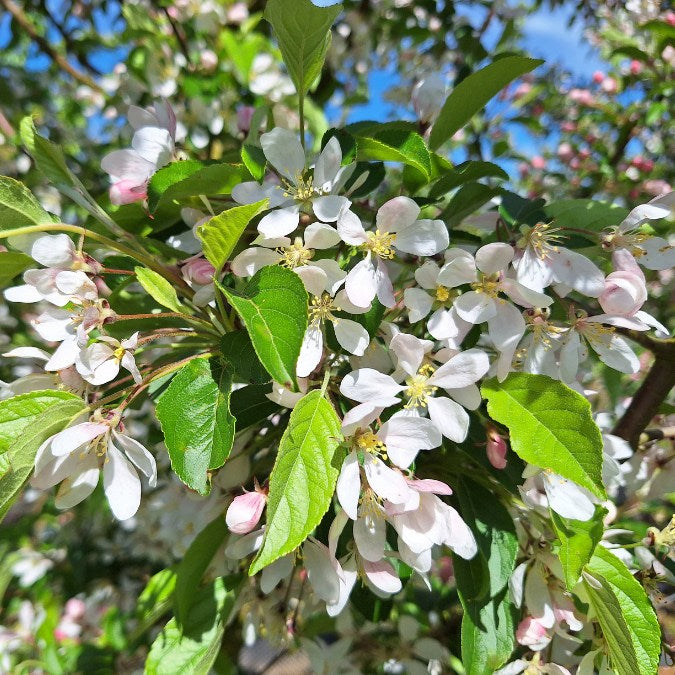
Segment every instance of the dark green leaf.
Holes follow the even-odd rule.
[[[441,214],[440,217],[446,224],[450,228],[458,224],[467,217],[479,209],[488,202],[500,192],[499,188],[494,188],[478,183],[473,182],[464,184],[451,199],[448,205]]]
[[[224,360],[229,363],[233,371],[233,379],[237,382],[256,384],[270,383],[271,377],[259,360],[248,334],[245,330],[237,330],[224,335],[221,340],[221,350]],[[271,390],[268,385],[267,390]]]
[[[433,198],[442,197],[455,188],[466,183],[475,181],[481,178],[490,177],[508,180],[508,174],[499,166],[490,162],[480,161],[467,161],[450,170],[446,173],[434,184],[429,192],[429,196]]]
[[[233,391],[230,404],[232,413],[237,421],[237,429],[240,431],[265,419],[275,413],[279,412],[279,406],[268,398],[266,394],[270,392],[270,384],[265,385],[250,385]]]
[[[597,231],[619,224],[628,214],[628,209],[611,204],[587,199],[565,199],[548,204],[543,208],[548,220],[552,220],[555,227],[568,228],[579,228]]]

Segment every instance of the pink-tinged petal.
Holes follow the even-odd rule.
[[[372,262],[370,254],[365,259],[361,261],[353,268],[348,272],[345,283],[345,291],[350,301],[354,304],[360,307],[369,307],[377,294],[378,290],[378,278],[376,269]]]
[[[417,219],[420,213],[420,207],[410,198],[404,196],[400,196],[392,199],[385,203],[378,211],[376,215],[376,228],[381,232],[397,232],[413,225]]]
[[[546,627],[532,617],[527,617],[519,623],[516,633],[516,639],[519,644],[529,647],[534,651],[540,651],[546,647],[550,642],[551,638],[548,634]]]
[[[507,448],[505,441],[495,430],[490,430],[487,436],[486,451],[488,459],[493,467],[500,470],[505,468],[507,464],[506,458]]]
[[[419,492],[428,492],[440,495],[451,495],[453,492],[451,488],[445,483],[441,481],[433,479],[408,479],[408,483],[410,487]]]
[[[377,296],[380,303],[389,308],[395,307],[396,302],[392,282],[390,278],[386,263],[382,260],[378,259],[376,267],[375,278],[377,286]]]
[[[312,249],[324,249],[331,248],[339,243],[341,239],[337,230],[326,223],[320,222],[315,222],[307,226],[304,231],[304,239],[306,247]]]
[[[46,267],[51,267],[65,269],[69,268],[75,259],[76,255],[74,243],[68,235],[64,234],[59,234],[55,235],[45,235],[41,236],[33,242],[31,249],[31,257],[39,263]]]
[[[489,369],[489,360],[486,353],[477,349],[471,349],[454,356],[436,370],[429,379],[430,384],[450,389],[456,389],[468,386],[475,383],[486,374]]]
[[[358,216],[350,210],[346,209],[340,215],[337,221],[337,230],[341,239],[346,243],[352,245],[357,246],[366,242],[368,238],[364,228]]]
[[[340,596],[340,578],[337,570],[338,564],[334,557],[330,555],[329,549],[324,545],[309,538],[303,545],[303,558],[308,578],[316,595],[327,603],[332,604],[337,603]]]
[[[611,315],[632,316],[638,312],[647,298],[647,290],[643,276],[631,272],[617,271],[607,276],[603,291],[598,297],[598,301],[604,312]]]
[[[384,406],[376,406],[369,402],[364,402],[349,410],[344,416],[342,424],[342,431],[345,436],[351,436],[358,428],[367,428],[372,422],[378,418],[384,409]]]
[[[109,191],[109,197],[111,204],[118,206],[134,203],[143,200],[147,198],[147,179],[142,180],[138,178],[126,179],[117,181],[110,186]]]
[[[286,236],[298,228],[300,217],[299,211],[297,206],[289,206],[291,207],[279,208],[271,211],[262,218],[258,225],[258,231],[267,238],[274,238]]]
[[[320,362],[323,354],[323,335],[320,323],[311,323],[308,327],[305,333],[302,344],[296,367],[296,374],[301,377],[307,377],[317,366]]]
[[[508,244],[498,242],[485,245],[478,250],[475,257],[476,267],[482,272],[487,275],[492,275],[498,272],[505,270],[514,257],[514,248]]]
[[[370,453],[365,453],[364,462],[364,469],[368,483],[375,493],[380,497],[396,504],[402,504],[407,502],[411,497],[411,491],[405,479],[401,473],[390,468],[381,460]]]
[[[363,569],[368,585],[377,593],[381,593],[387,595],[398,593],[402,587],[401,582],[392,565],[384,559],[378,562],[372,562],[363,560]]]
[[[460,318],[471,324],[479,324],[484,322],[496,315],[496,301],[486,294],[475,291],[468,291],[457,298],[454,303],[454,308]]]
[[[370,368],[362,368],[346,375],[341,382],[340,391],[346,397],[356,401],[384,407],[397,404],[400,399],[396,397],[405,387],[400,385],[390,376]]]
[[[357,518],[353,527],[353,533],[355,544],[360,555],[366,560],[374,562],[381,560],[384,555],[385,544],[386,540],[386,522],[384,519],[384,514],[378,515],[368,513]]]
[[[466,411],[459,405],[450,399],[445,397],[434,397],[428,399],[427,403],[429,414],[431,420],[441,433],[451,440],[458,443],[463,441],[467,436],[470,420]]]
[[[260,269],[266,266],[277,264],[281,258],[281,255],[275,251],[262,247],[252,247],[241,252],[231,261],[231,269],[234,274],[240,277],[248,277],[252,276]]]
[[[278,127],[271,131],[260,135],[261,146],[268,161],[277,171],[294,184],[303,174],[305,167],[305,153],[297,134],[289,130]]]
[[[131,461],[148,479],[148,483],[150,487],[155,487],[157,478],[157,471],[155,459],[151,453],[140,443],[134,439],[124,434],[113,431],[112,436]]]
[[[52,438],[51,449],[52,454],[57,457],[69,454],[86,444],[108,432],[110,427],[105,423],[85,422],[68,428],[58,433]]]
[[[247,534],[255,529],[259,521],[267,501],[266,495],[255,491],[245,493],[234,498],[227,511],[226,516],[226,523],[231,532],[238,534]]]
[[[351,203],[346,197],[333,195],[323,196],[312,198],[312,207],[315,215],[321,222],[337,222],[342,212],[347,210]]]
[[[365,352],[370,342],[370,337],[366,329],[360,323],[346,319],[340,319],[333,325],[336,338],[341,347],[350,353],[356,356],[362,356]]]
[[[440,220],[433,220],[423,219],[416,221],[413,225],[398,232],[394,244],[396,249],[402,252],[420,256],[431,256],[445,250],[449,243],[449,236],[447,228],[444,222]]]
[[[119,520],[127,520],[135,515],[140,505],[141,495],[141,484],[137,474],[131,462],[115,447],[113,442],[108,442],[106,461],[103,467],[103,477],[104,491],[114,517]]]
[[[404,333],[398,333],[390,341],[390,348],[396,356],[398,366],[404,370],[408,375],[412,376],[416,375],[422,364],[429,345],[428,341],[422,340],[412,335]]]
[[[352,520],[356,520],[358,516],[358,504],[361,490],[360,473],[358,458],[355,452],[350,452],[347,456],[344,461],[337,481],[336,492],[338,500],[344,511]]]

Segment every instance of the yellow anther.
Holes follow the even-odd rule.
[[[321,297],[315,296],[313,297],[309,311],[309,317],[310,323],[318,323],[322,321],[328,320],[334,323],[340,320],[333,315],[333,311],[340,311],[340,308],[335,305],[332,298],[328,293],[324,293]]]
[[[282,256],[279,264],[284,267],[291,269],[307,265],[314,255],[314,251],[305,247],[301,237],[296,237],[294,243],[287,247],[277,249],[277,252]]]
[[[367,232],[368,241],[363,246],[368,250],[372,251],[376,255],[384,259],[393,259],[395,255],[393,244],[396,238],[396,233],[382,232],[377,228],[374,232]]]
[[[492,298],[497,297],[501,287],[501,282],[499,272],[492,275],[482,275],[480,280],[471,284],[471,287],[474,291],[485,294]]]
[[[450,299],[451,295],[451,291],[446,287],[440,285],[436,287],[435,294],[436,300],[442,303],[446,302]]]
[[[551,252],[559,252],[558,245],[563,237],[560,233],[562,228],[553,228],[548,224],[540,222],[533,227],[523,226],[521,230],[522,237],[518,241],[519,248],[525,248],[529,246],[534,250],[536,255],[541,259],[547,258]]]
[[[429,364],[424,364],[418,371],[416,375],[412,376],[406,380],[407,387],[404,393],[409,400],[404,407],[408,408],[421,407],[426,407],[428,400],[438,388],[428,382],[435,369]]]
[[[314,185],[312,176],[305,177],[301,174],[296,174],[294,184],[285,180],[283,181],[284,189],[284,196],[291,198],[303,204],[310,202],[312,198],[325,194],[325,190]]]
[[[123,349],[121,346],[114,350],[113,354],[113,358],[118,361],[119,361],[123,358],[125,351],[124,347]]]

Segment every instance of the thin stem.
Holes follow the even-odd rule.
[[[299,95],[299,118],[300,136],[301,144],[304,151],[305,148],[305,127],[304,104],[304,95]]]
[[[209,322],[194,316],[173,312],[161,312],[157,313],[120,314],[116,315],[116,321],[155,319],[178,318],[189,323],[193,323],[200,326],[205,330],[211,334],[218,335],[213,326]]]

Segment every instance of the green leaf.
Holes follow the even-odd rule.
[[[241,157],[242,161],[253,178],[257,181],[262,181],[264,177],[267,160],[261,147],[248,143],[243,143],[241,151]]]
[[[375,160],[400,162],[416,169],[421,172],[426,180],[430,179],[432,167],[430,155],[423,138],[416,131],[398,126],[394,123],[385,123],[368,127],[359,133],[355,133],[357,146],[357,159],[361,161],[370,161]]]
[[[10,177],[0,176],[0,229],[11,229],[28,226],[54,223],[54,218],[44,210],[30,190],[20,182]],[[4,277],[4,267],[0,265],[2,272]]]
[[[462,516],[474,533],[479,548],[478,555],[467,561],[453,554],[453,566],[457,583],[457,589],[464,611],[461,630],[462,661],[468,675],[489,675],[506,663],[514,647],[515,611],[509,599],[508,582],[514,569],[518,550],[518,542],[513,521],[505,507],[485,488],[465,477],[455,484]]]
[[[262,546],[250,567],[249,574],[253,575],[282,556],[296,549],[317,526],[329,508],[339,472],[336,452],[342,439],[340,420],[329,402],[325,399],[321,390],[314,390],[302,398],[296,405],[291,414],[288,426],[283,434],[274,466],[270,476],[265,537]]]
[[[265,419],[275,413],[279,412],[279,406],[268,398],[265,394],[270,393],[270,385],[249,385],[233,391],[230,404],[232,413],[237,421],[237,429],[240,431]]]
[[[563,518],[552,509],[550,512],[555,531],[560,541],[559,556],[564,575],[567,588],[571,591],[579,580],[583,568],[591,558],[597,545],[601,539],[604,530],[603,519],[607,512],[603,507],[597,506],[594,517],[587,521],[581,521]]]
[[[611,204],[587,199],[565,199],[548,204],[543,208],[548,220],[552,220],[555,227],[570,228],[581,228],[597,231],[617,225],[628,215],[628,209]]]
[[[533,200],[525,199],[514,193],[503,189],[501,196],[501,200],[499,208],[499,212],[502,218],[510,225],[516,227],[522,224],[530,225],[534,225],[538,222],[546,219],[546,215],[542,207],[545,205],[545,200],[540,198]]]
[[[35,422],[38,417],[52,406],[64,401],[81,402],[79,397],[65,391],[53,390],[41,390],[18,395],[11,398],[0,401],[0,451],[4,451],[11,443],[18,439],[24,429]]]
[[[217,551],[226,538],[228,531],[223,514],[219,514],[216,518],[207,525],[197,536],[191,544],[177,568],[177,576],[174,597],[174,605],[176,622],[180,625],[184,624],[189,616],[189,612],[195,601],[195,591],[199,588],[203,575]]]
[[[17,252],[0,252],[0,288],[3,288],[11,283],[14,278],[29,268],[35,265],[35,261],[29,256],[25,254]],[[0,207],[0,218],[2,218],[2,211]]]
[[[293,271],[277,266],[267,266],[258,271],[239,293],[218,284],[232,306],[238,313],[245,325],[259,359],[274,380],[287,386],[295,386],[295,370],[308,320],[307,293],[300,278]]]
[[[231,208],[211,218],[197,229],[197,236],[202,241],[204,253],[206,257],[216,269],[216,274],[220,271],[229,258],[237,243],[252,219],[268,207],[269,200],[265,199],[255,203]]]
[[[152,177],[148,186],[148,207],[152,213],[158,213],[162,214],[173,209],[177,210],[178,203],[192,197],[230,194],[233,187],[246,179],[247,172],[244,166],[224,163],[218,163],[205,165],[195,160],[189,160],[180,162],[174,162],[156,172]],[[160,230],[172,223],[164,225],[160,221],[154,229]]]
[[[467,161],[450,170],[446,173],[434,184],[429,192],[429,196],[433,198],[441,197],[460,185],[475,181],[481,178],[490,177],[508,180],[508,174],[500,167],[494,163],[483,161]]]
[[[654,675],[657,671],[661,646],[661,633],[660,626],[649,599],[641,585],[633,576],[623,562],[602,546],[598,546],[583,575],[585,588],[592,608],[596,614],[609,650],[611,670],[619,675]]]
[[[38,415],[30,425],[22,431],[20,438],[11,444],[3,456],[9,461],[10,469],[0,477],[0,521],[5,517],[33,470],[36,452],[42,443],[55,434],[61,431],[72,421],[86,409],[83,401],[73,396],[74,400],[69,399],[57,402]]]
[[[147,268],[136,266],[135,271],[137,280],[141,285],[154,300],[161,305],[178,313],[186,313],[186,307],[182,305],[178,299],[176,291],[173,285],[166,279],[156,272]]]
[[[191,675],[207,675],[219,652],[224,634],[227,619],[233,608],[235,600],[234,581],[218,578],[206,587],[195,592],[195,599],[181,628],[175,618],[170,620],[157,637],[152,645],[146,661],[144,673],[148,675],[174,675],[179,672]]]
[[[163,615],[168,612],[171,606],[176,583],[176,573],[174,569],[167,568],[153,575],[140,595],[136,607],[135,613],[138,624],[133,633],[133,637],[139,637],[154,624]]]
[[[512,448],[522,459],[544,469],[548,469],[582,486],[601,498],[606,498],[602,479],[603,445],[600,431],[592,418],[590,404],[585,398],[562,383],[546,376],[512,372],[504,382],[499,383],[493,378],[484,383],[481,390],[484,397],[488,399],[488,413],[493,419],[509,428]]]
[[[300,97],[303,98],[314,81],[320,75],[330,42],[330,28],[342,9],[341,5],[319,8],[309,0],[268,0],[263,16],[273,27],[285,65]]]
[[[210,492],[209,472],[223,465],[231,450],[234,439],[235,421],[230,411],[229,402],[232,384],[231,373],[228,367],[203,357],[191,361],[178,372],[158,401],[156,412],[163,431],[173,470],[184,483],[201,494],[206,495]]]
[[[495,196],[500,193],[500,189],[487,186],[480,183],[471,182],[465,184],[455,193],[447,206],[438,218],[444,221],[449,228],[459,224],[463,220],[488,202]]]
[[[509,56],[501,58],[482,69],[466,77],[455,87],[446,100],[437,119],[432,128],[429,140],[429,148],[436,150],[459,130],[511,81],[541,65],[544,61],[520,56]]]
[[[255,384],[263,384],[271,381],[271,377],[259,360],[247,331],[243,330],[238,330],[224,334],[221,340],[221,350],[224,361],[228,362],[232,368],[234,381]],[[268,385],[267,390],[271,390]]]

